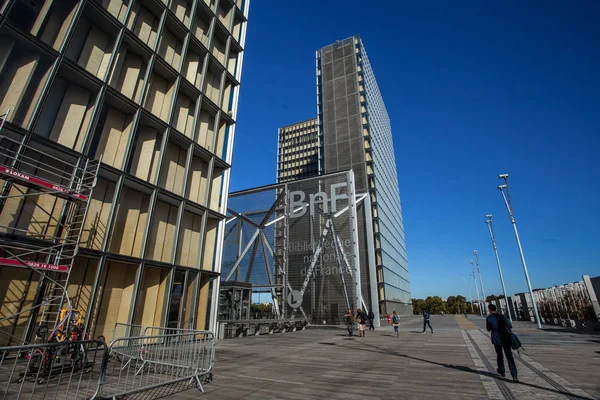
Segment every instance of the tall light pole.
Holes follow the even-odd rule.
[[[484,289],[482,280],[482,276],[478,260],[478,251],[474,249],[473,253],[476,261],[477,270],[479,277],[481,290],[482,292],[482,297],[483,301],[482,302],[483,306],[483,310],[482,311],[484,315],[487,315],[487,311],[485,306],[486,304],[486,297]]]
[[[533,306],[536,321],[538,329],[542,328],[537,307],[528,272],[519,236],[514,215],[514,211],[511,200],[508,184],[508,174],[502,174],[497,177],[503,179],[505,183],[497,187],[501,192],[504,201],[513,227],[525,275]]]
[[[474,280],[476,289],[478,306],[479,310],[480,316],[482,316],[481,303],[480,301],[479,290],[477,283],[476,277],[475,273],[473,260],[470,260],[470,263],[472,268],[472,272],[471,274]]]
[[[507,307],[508,316],[509,320],[512,320],[512,316],[511,314],[507,292],[506,292],[504,280],[496,244],[495,237],[493,232],[492,221],[492,215],[490,214],[485,215],[486,219],[486,224],[487,224],[494,250],[498,268],[502,287],[505,298],[506,307]]]
[[[472,314],[474,314],[473,300],[470,289],[470,286],[464,277],[464,275],[461,275],[461,276],[468,288],[468,291],[471,303]]]

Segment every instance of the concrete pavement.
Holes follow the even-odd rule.
[[[343,329],[308,329],[304,331],[219,341],[213,382],[204,386],[206,393],[201,395],[195,388],[169,397],[180,400],[193,398],[216,399],[379,399],[590,399],[600,398],[600,336],[591,334],[579,334],[558,330],[537,330],[532,323],[515,323],[515,330],[525,347],[520,356],[515,355],[521,383],[516,384],[495,374],[496,363],[494,350],[484,326],[486,321],[481,317],[445,316],[433,315],[431,322],[436,333],[422,333],[422,317],[403,318],[398,339],[387,325],[368,333],[365,338],[349,337]]]

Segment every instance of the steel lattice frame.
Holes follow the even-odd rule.
[[[303,319],[308,319],[308,314],[302,305],[287,312],[287,299],[291,292],[299,293],[302,299],[310,283],[316,280],[316,269],[327,245],[333,250],[332,263],[342,289],[344,305],[349,309],[358,304],[366,311],[370,308],[364,300],[360,288],[360,261],[358,256],[356,207],[368,198],[366,194],[356,195],[354,191],[352,171],[339,173],[303,180],[319,183],[315,186],[320,190],[327,186],[326,179],[343,177],[347,185],[347,204],[340,209],[329,213],[328,207],[323,207],[323,198],[318,199],[320,191],[316,194],[310,193],[311,201],[300,205],[290,201],[290,193],[302,186],[302,181],[289,182],[230,195],[230,200],[240,196],[256,194],[270,190],[276,193],[275,200],[268,204],[262,204],[256,211],[240,210],[241,206],[236,208],[230,204],[226,224],[225,241],[230,243],[231,250],[236,255],[232,257],[230,270],[223,268],[222,281],[243,281],[252,283],[252,275],[258,263],[263,263],[267,283],[253,286],[266,290],[270,293],[275,315],[279,318],[295,318],[298,309]],[[290,278],[290,235],[294,235],[293,217],[303,209],[314,211],[311,217],[310,239],[311,247],[310,252],[306,259],[308,268],[301,282],[292,282]],[[346,242],[352,242],[352,252],[348,255],[343,246],[343,235],[335,224],[342,220],[348,223],[344,230]],[[282,234],[280,239],[271,246],[268,230],[274,228]],[[323,286],[319,292],[319,303],[323,297]],[[242,270],[246,271],[245,277],[240,277]],[[262,259],[256,254],[262,250]],[[326,282],[322,278],[321,287]],[[249,239],[244,240],[245,234]]]

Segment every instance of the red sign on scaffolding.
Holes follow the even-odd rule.
[[[63,186],[54,184],[46,181],[24,173],[7,168],[3,166],[0,166],[0,173],[2,173],[18,179],[25,182],[30,182],[36,185],[52,190],[64,193],[70,196],[78,199],[83,201],[87,201],[87,196],[81,194],[68,189]]]
[[[52,264],[30,261],[22,261],[15,259],[4,258],[0,258],[0,265],[9,266],[21,267],[23,268],[28,267],[36,269],[47,270],[61,272],[68,272],[70,268],[68,265],[60,265]]]

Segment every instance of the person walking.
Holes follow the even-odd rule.
[[[353,314],[352,309],[348,309],[348,311],[345,315],[347,327],[348,332],[350,337],[352,336],[353,332]]]
[[[374,320],[375,316],[372,310],[370,310],[368,314],[369,328],[369,330],[375,330],[374,324]]]
[[[389,314],[387,315],[388,325],[391,325],[391,315]]]
[[[510,372],[514,382],[519,383],[517,368],[512,354],[512,350],[511,346],[512,342],[511,333],[512,325],[510,321],[506,320],[504,316],[497,313],[497,307],[493,304],[489,304],[488,309],[490,313],[486,319],[486,329],[491,332],[491,341],[495,348],[497,359],[497,371],[500,376],[505,377],[505,369],[503,351],[506,356]]]
[[[424,309],[422,314],[424,319],[424,323],[423,332],[424,334],[426,332],[426,328],[428,325],[433,335],[434,331],[430,323],[430,312],[426,309]]]
[[[468,319],[468,316],[466,308],[464,311],[464,317]]]
[[[392,320],[394,331],[397,337],[399,337],[399,327],[400,319],[396,312],[397,311],[393,311],[393,315]]]
[[[359,325],[359,337],[365,337],[365,328],[367,319],[367,315],[361,309],[357,309],[356,319]]]

